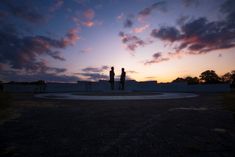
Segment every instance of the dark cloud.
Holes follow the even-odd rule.
[[[3,18],[7,16],[9,14],[7,12],[3,11],[0,10],[0,18]]]
[[[106,71],[111,67],[105,65],[104,66],[98,67],[87,67],[83,69],[82,68],[82,73],[76,73],[76,75],[81,76],[83,78],[85,77],[86,80],[94,81],[105,80],[109,79],[109,76],[107,75],[101,74]]]
[[[25,3],[14,3],[13,1],[7,0],[2,0],[0,3],[4,4],[7,8],[8,9],[7,11],[13,15],[17,17],[21,18],[29,22],[34,23],[38,23],[43,22],[46,18],[43,14],[39,13],[39,12],[35,6],[31,5],[28,4],[32,3],[26,3],[27,4],[29,5],[24,5]]]
[[[138,13],[140,15],[138,16],[143,16],[144,17],[150,15],[152,11],[156,10],[165,11],[166,11],[166,2],[162,1],[158,2],[157,2],[148,7],[145,8]]]
[[[153,29],[151,35],[152,37],[157,38],[162,40],[176,43],[175,52],[169,53],[166,58],[162,58],[160,54],[155,54],[154,59],[146,62],[145,64],[152,63],[157,63],[163,61],[168,60],[172,57],[177,56],[181,56],[187,54],[195,55],[208,53],[217,50],[233,48],[235,47],[235,2],[231,0],[227,0],[221,7],[221,11],[225,14],[226,18],[220,21],[208,21],[207,18],[203,17],[196,19],[184,20],[180,26],[179,29],[175,27],[162,27],[159,29]]]
[[[141,39],[134,35],[123,33],[125,32],[120,32],[119,35],[121,38],[122,42],[126,45],[127,49],[131,51],[136,51],[134,50],[140,46],[145,46],[147,43]]]
[[[144,64],[146,65],[155,63],[159,63],[164,61],[168,61],[170,58],[163,57],[162,54],[163,53],[158,52],[154,54],[153,53],[152,59],[145,62]]]
[[[233,28],[234,30],[235,24],[235,1],[233,0],[226,0],[221,7],[220,10],[227,15],[226,17],[227,27],[231,28],[231,29]]]
[[[162,27],[159,29],[153,29],[151,33],[151,37],[152,36],[156,38],[163,39],[161,40],[166,40],[172,42],[173,42],[180,39],[180,32],[174,27]]]
[[[84,72],[92,72],[97,73],[98,72],[102,72],[109,69],[109,66],[104,66],[100,67],[87,67],[81,70]]]
[[[162,40],[173,42],[179,42],[179,46],[177,47],[177,51],[184,50],[188,51],[189,54],[196,54],[207,53],[214,50],[225,49],[231,48],[235,46],[235,25],[232,24],[230,20],[218,21],[214,21],[210,22],[204,17],[196,19],[192,19],[186,22],[180,28],[180,30],[174,27],[162,27],[159,29],[154,29],[151,34],[152,37],[158,38]],[[232,14],[228,13],[228,17]]]
[[[188,7],[193,5],[198,6],[199,4],[199,0],[182,0],[182,1],[184,5],[184,6]]]
[[[53,3],[49,9],[50,12],[54,12],[62,7],[64,3],[64,0],[54,0],[54,2]]]
[[[127,19],[123,22],[125,23],[123,24],[125,28],[129,28],[133,26],[133,23],[131,19]]]
[[[78,73],[79,76],[82,76],[86,78],[86,80],[95,81],[104,80],[108,80],[109,78],[109,76],[108,75],[104,75],[99,73]]]
[[[62,68],[50,67],[47,61],[39,58],[46,55],[60,61],[66,60],[61,56],[61,52],[59,50],[63,49],[72,44],[73,44],[76,39],[73,34],[74,31],[69,30],[67,35],[60,39],[55,39],[44,36],[24,36],[20,33],[13,27],[9,26],[0,26],[0,52],[1,50],[0,59],[0,63],[5,67],[9,67],[14,70],[20,70],[20,72],[27,73],[35,74],[40,73],[62,73],[66,72],[66,69]]]

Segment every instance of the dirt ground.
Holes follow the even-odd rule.
[[[34,98],[32,94],[14,94],[12,99],[13,103],[13,107],[19,116],[9,120],[0,125],[0,156],[27,157],[39,157],[67,156],[71,157],[76,156],[121,156],[151,156],[166,157],[170,156],[177,157],[184,157],[188,156],[199,157],[235,157],[235,123],[233,113],[223,109],[223,102],[220,94],[199,94],[199,97],[185,99],[129,101],[94,101],[62,100],[54,100]]]

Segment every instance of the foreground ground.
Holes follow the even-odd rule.
[[[182,157],[186,156],[225,157],[234,157],[235,153],[235,123],[232,112],[224,110],[223,101],[220,94],[200,94],[200,96],[195,98],[164,100],[124,101],[70,101],[38,99],[29,94],[13,95],[13,107],[19,116],[0,124],[0,156],[35,157],[44,156],[113,156],[167,156]]]

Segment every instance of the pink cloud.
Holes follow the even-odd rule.
[[[124,16],[124,14],[122,13],[115,18],[118,20],[123,20]]]
[[[144,32],[148,27],[149,29],[149,25],[147,24],[141,27],[137,27],[132,29],[134,30],[131,30],[135,33],[140,33]]]
[[[65,38],[63,39],[63,43],[65,46],[66,48],[67,45],[71,45],[72,43],[72,45],[76,43],[76,41],[80,39],[79,34],[78,36],[79,29],[77,28],[73,28],[69,30],[68,31]]]
[[[82,24],[87,27],[92,27],[96,24],[92,21],[85,21],[87,22],[83,22]]]
[[[84,17],[88,19],[88,20],[92,20],[95,16],[95,12],[91,9],[86,10],[83,14],[84,16]]]

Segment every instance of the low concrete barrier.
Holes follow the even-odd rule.
[[[27,84],[4,84],[4,91],[11,92],[31,92],[35,93],[40,92],[80,92],[101,91],[110,91],[110,85],[108,81],[91,82],[85,81],[80,81],[76,83],[47,83],[45,87],[39,86],[41,85]],[[186,83],[162,83],[158,84],[154,81],[139,82],[135,81],[127,81],[126,84],[126,89],[124,90],[131,91],[145,91],[166,92],[229,92],[230,90],[230,85],[228,84],[207,84],[189,85]],[[115,82],[115,90],[118,90],[119,86],[119,82]]]

